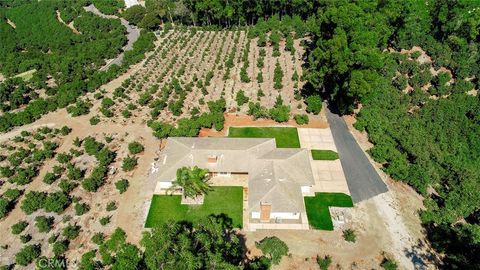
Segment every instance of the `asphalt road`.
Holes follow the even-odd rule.
[[[327,117],[333,136],[336,147],[338,151],[343,169],[351,195],[353,202],[356,203],[373,197],[380,194],[389,191],[386,185],[380,177],[350,132],[344,120],[337,114],[331,112],[328,108],[326,111]]]
[[[115,64],[120,66],[123,60],[124,56],[124,52],[133,49],[133,43],[139,38],[140,34],[140,29],[134,25],[130,25],[124,18],[120,18],[121,24],[126,27],[127,33],[126,38],[127,36],[127,44],[123,47],[123,51],[115,58],[108,61],[106,65],[99,69],[102,70],[107,70],[111,65]],[[103,18],[113,19],[117,19],[120,17],[113,15],[106,15],[102,13],[92,4],[83,8],[86,9],[84,10],[94,13],[94,14]]]

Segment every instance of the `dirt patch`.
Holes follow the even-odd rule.
[[[213,129],[209,129],[203,128],[200,130],[199,137],[218,137],[227,136],[228,131],[229,127],[249,126],[260,127],[270,126],[281,127],[288,127],[311,128],[328,128],[328,122],[324,121],[321,116],[311,117],[309,124],[305,125],[299,125],[293,120],[289,120],[288,122],[282,123],[275,122],[274,120],[268,119],[260,119],[254,120],[253,117],[247,115],[231,113],[225,113],[225,120],[224,129],[220,131],[217,131]]]

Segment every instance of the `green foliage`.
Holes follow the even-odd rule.
[[[129,187],[129,183],[127,179],[122,179],[118,181],[115,184],[115,186],[120,193],[121,194],[125,192],[128,188]]]
[[[122,164],[122,169],[125,171],[130,171],[134,169],[136,167],[138,158],[134,157],[132,157],[128,156],[124,158]]]
[[[52,247],[53,252],[57,258],[58,257],[59,257],[65,253],[68,249],[69,242],[68,240],[64,240],[62,241],[58,241],[53,244],[53,249]]]
[[[85,203],[76,203],[74,208],[75,210],[75,214],[78,216],[82,215],[86,213],[90,210],[90,207]]]
[[[18,234],[22,233],[27,226],[28,226],[28,222],[24,221],[19,221],[11,226],[12,234]]]
[[[274,71],[274,88],[278,90],[279,90],[283,88],[282,79],[283,81],[283,72],[281,67],[278,61],[279,60],[277,60]]]
[[[356,235],[354,230],[352,229],[348,229],[343,231],[343,237],[346,241],[351,242],[356,242]]]
[[[134,155],[140,153],[144,151],[144,148],[142,144],[136,141],[135,141],[128,144],[128,149],[130,153],[130,154]]]
[[[295,122],[299,125],[304,125],[309,123],[309,120],[308,115],[304,114],[296,114],[294,117]]]
[[[239,90],[236,95],[236,99],[235,99],[237,103],[238,106],[241,106],[249,101],[249,99],[246,95],[245,97],[245,92],[243,90]]]
[[[207,194],[211,189],[210,185],[208,184],[209,178],[207,177],[208,173],[208,169],[201,169],[196,166],[192,168],[184,167],[177,169],[176,175],[176,179],[172,183],[172,189],[181,188],[182,192],[185,197],[194,197],[200,195]]]
[[[305,99],[306,105],[307,103],[306,111],[313,114],[317,115],[320,113],[322,106],[322,101],[320,97],[321,96],[315,95],[311,96],[309,96]]]
[[[316,260],[321,270],[328,270],[328,269],[332,262],[332,257],[328,255],[327,255],[323,257],[317,256]]]
[[[398,268],[398,267],[395,261],[390,259],[385,258],[382,262],[381,265],[382,268],[386,270],[397,270]]]
[[[37,216],[35,219],[35,226],[38,228],[39,232],[49,232],[51,229],[54,223],[54,217],[48,216],[50,217],[41,216]]]
[[[280,263],[282,257],[288,254],[289,249],[287,245],[281,240],[275,236],[271,236],[273,237],[267,237],[258,242],[255,243],[257,248],[259,248],[265,256],[271,260],[272,264],[277,265]]]
[[[69,224],[67,227],[65,227],[62,233],[62,234],[65,238],[69,240],[74,240],[79,234],[81,230],[80,227],[81,226]]]
[[[15,263],[21,266],[27,266],[37,258],[41,255],[41,246],[39,245],[26,245],[22,247],[22,248],[15,256]]]
[[[125,10],[122,14],[122,17],[126,19],[129,23],[136,25],[137,25],[143,20],[146,13],[146,12],[145,8],[140,5],[134,5]],[[146,23],[147,23],[147,21],[143,22]]]

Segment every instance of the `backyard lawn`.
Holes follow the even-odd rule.
[[[205,196],[204,203],[201,205],[189,206],[180,204],[181,200],[181,195],[155,195],[153,196],[146,222],[145,227],[149,228],[163,224],[171,220],[175,221],[184,220],[194,222],[211,214],[225,214],[232,219],[232,223],[234,227],[241,228],[243,223],[242,213],[243,209],[243,187],[221,187],[215,187]]]
[[[343,193],[315,193],[315,197],[304,197],[307,215],[310,226],[316,229],[325,230],[333,230],[333,225],[328,207],[330,206],[341,207],[353,207],[353,203],[351,197]]]
[[[338,154],[335,152],[331,150],[322,150],[312,149],[311,152],[313,160],[335,160],[339,158]]]
[[[231,137],[261,138],[275,138],[277,147],[282,148],[300,148],[300,143],[297,131],[297,129],[292,127],[230,127],[228,136]]]

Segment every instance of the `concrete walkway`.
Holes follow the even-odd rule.
[[[369,160],[352,135],[343,119],[337,114],[332,113],[328,108],[326,112],[327,117],[340,158],[344,173],[346,178],[353,202],[356,203],[373,197],[380,194],[389,191],[386,185],[373,167]]]

